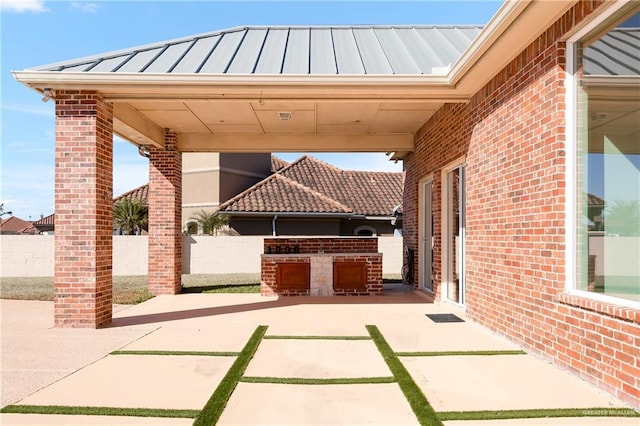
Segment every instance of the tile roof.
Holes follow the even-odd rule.
[[[324,195],[286,177],[276,173],[223,204],[219,210],[229,213],[233,212],[308,213],[336,213],[349,214],[353,211],[348,207]]]
[[[311,213],[350,213],[354,215],[390,217],[394,208],[402,202],[403,173],[356,171],[345,171],[309,156],[304,156],[285,167],[275,174],[221,205],[220,210],[228,213],[239,212],[266,213],[288,212]]]
[[[27,221],[15,216],[10,217],[1,221],[0,226],[0,232],[10,234],[23,232],[28,229],[32,226],[32,221]]]
[[[55,216],[54,214],[50,214],[50,215],[42,217],[42,218],[38,220],[33,222],[33,223],[36,227],[40,226],[45,225],[45,226],[54,225],[54,220]]]
[[[51,71],[99,73],[232,74],[262,74],[363,75],[367,74],[382,75],[402,74],[419,75],[445,74],[480,32],[483,27],[470,25],[444,26],[421,25],[415,26],[378,26],[257,26],[232,28],[134,47],[32,68],[38,71]]]
[[[271,172],[276,172],[285,167],[289,164],[288,162],[272,154],[271,159]]]
[[[124,199],[131,201],[137,200],[145,204],[147,203],[148,197],[149,184],[146,184],[139,187],[133,189],[129,191],[114,198],[113,201],[114,203],[120,201]]]

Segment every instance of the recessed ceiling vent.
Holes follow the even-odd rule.
[[[292,117],[292,113],[290,112],[277,112],[278,116],[281,121],[289,121]]]

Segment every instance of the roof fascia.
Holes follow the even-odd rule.
[[[533,0],[506,0],[496,13],[451,69],[448,75],[448,82],[455,87],[459,95],[472,96],[479,90],[551,25],[579,1],[577,0],[551,1]]]

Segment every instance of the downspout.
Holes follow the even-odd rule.
[[[272,236],[277,236],[276,226],[277,214],[273,216],[272,223]]]

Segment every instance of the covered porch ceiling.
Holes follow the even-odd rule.
[[[97,90],[113,105],[115,133],[137,145],[164,146],[164,128],[178,132],[178,150],[187,152],[390,152],[393,159],[401,159],[414,149],[415,134],[444,103],[464,103],[549,25],[570,8],[575,2],[506,1],[486,26],[471,37],[461,50],[460,34],[431,33],[427,27],[349,28],[288,28],[284,48],[277,50],[279,29],[267,28],[235,29],[166,42],[14,72],[15,79],[55,100],[55,89]],[[267,69],[274,57],[282,64],[274,73]],[[296,55],[305,61],[302,69],[292,59]],[[327,53],[326,44],[331,42],[332,50]]]

